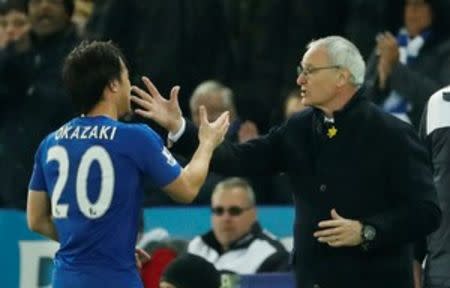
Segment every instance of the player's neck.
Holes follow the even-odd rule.
[[[107,101],[101,101],[91,109],[86,115],[86,116],[90,117],[101,116],[105,116],[113,119],[116,120],[118,119],[118,115],[116,107]]]

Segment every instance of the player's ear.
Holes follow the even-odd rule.
[[[119,91],[119,81],[116,79],[111,81],[108,84],[108,89],[110,89],[113,93],[114,91],[114,93]]]

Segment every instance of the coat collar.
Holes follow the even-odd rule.
[[[351,112],[354,108],[356,106],[362,101],[367,98],[364,96],[365,90],[365,86],[361,86],[346,104],[339,110],[334,112],[333,114],[333,118],[335,122],[337,122]],[[316,116],[320,116],[319,118],[323,122],[325,118],[325,116],[321,110],[317,108],[314,108],[314,109]]]

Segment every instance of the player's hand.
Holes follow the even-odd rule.
[[[204,144],[208,145],[213,149],[219,145],[223,141],[229,126],[229,111],[224,112],[213,122],[209,122],[208,119],[207,112],[204,106],[200,106],[199,111],[200,125],[198,135],[200,144]]]
[[[314,237],[316,237],[319,242],[327,244],[332,247],[347,247],[356,246],[362,243],[362,239],[361,235],[362,225],[359,221],[344,218],[337,213],[335,209],[331,209],[331,220],[321,221],[318,226],[322,229],[314,232]]]
[[[151,257],[146,251],[140,248],[135,248],[135,252],[136,266],[139,268],[137,269],[142,269],[143,265],[149,261],[150,261]]]
[[[180,129],[182,122],[182,114],[178,100],[178,95],[180,88],[179,86],[174,86],[171,91],[169,100],[165,99],[159,92],[150,79],[146,77],[141,77],[147,89],[147,92],[135,86],[132,87],[132,92],[138,95],[132,95],[131,100],[139,106],[134,112],[142,117],[150,119],[156,122],[168,131],[174,133],[175,133]]]

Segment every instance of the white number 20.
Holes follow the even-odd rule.
[[[113,197],[114,185],[114,168],[109,154],[102,146],[91,146],[83,155],[77,170],[76,179],[76,185],[75,189],[77,202],[81,212],[88,218],[93,219],[99,218],[105,214],[110,206]],[[67,218],[69,208],[69,204],[64,204],[58,203],[67,181],[69,174],[69,159],[67,151],[63,146],[54,146],[48,150],[47,162],[53,161],[57,161],[59,165],[59,175],[54,188],[51,199],[52,215],[55,218]],[[101,179],[100,192],[97,201],[93,204],[89,199],[87,193],[88,184],[87,181],[91,165],[95,160],[99,163],[101,174]]]

